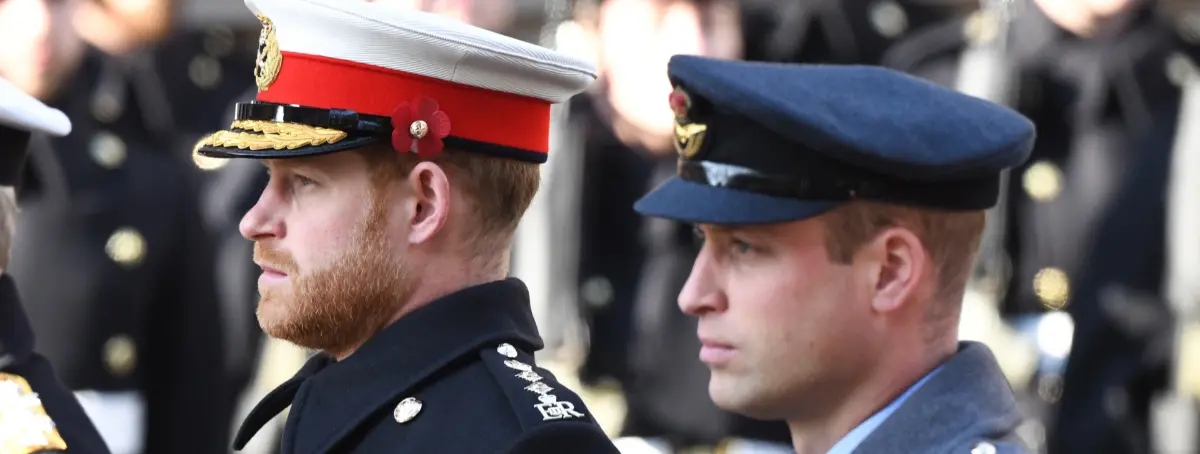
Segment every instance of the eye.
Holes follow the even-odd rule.
[[[737,238],[733,238],[730,243],[730,247],[734,250],[733,251],[739,254],[746,254],[753,251],[754,249],[752,245],[745,241]]]
[[[294,185],[298,187],[303,187],[315,185],[317,183],[313,180],[305,176],[296,174],[292,178]]]

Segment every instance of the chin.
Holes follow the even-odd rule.
[[[289,315],[286,302],[275,296],[260,298],[256,312],[256,314],[260,327],[269,335],[279,327],[288,324]]]
[[[718,377],[715,372],[709,383],[709,396],[716,406],[721,409],[754,419],[765,420],[773,420],[784,419],[785,412],[779,407],[781,400],[773,398],[753,384],[744,379],[735,380],[730,377]]]

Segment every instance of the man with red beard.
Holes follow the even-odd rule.
[[[269,183],[240,224],[241,234],[254,242],[254,261],[260,266],[258,319],[266,334],[318,351],[294,377],[264,398],[245,420],[233,444],[240,450],[264,423],[291,406],[282,441],[283,453],[494,453],[617,453],[580,398],[534,364],[533,353],[542,347],[525,285],[507,276],[509,249],[516,226],[539,186],[539,164],[547,160],[551,106],[585,89],[595,78],[591,65],[551,51],[437,16],[380,3],[319,0],[247,0],[263,24],[255,75],[259,91],[256,101],[238,104],[232,128],[202,138],[196,152],[212,157],[260,159],[270,173]]]

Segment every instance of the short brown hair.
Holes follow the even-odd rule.
[[[540,186],[540,169],[539,164],[450,149],[446,149],[430,160],[444,168],[455,187],[459,188],[473,206],[471,211],[475,216],[465,239],[475,253],[481,255],[497,254],[506,251],[520,221]],[[397,178],[404,178],[421,159],[411,154],[396,153],[390,146],[365,147],[359,151],[371,166],[374,179],[381,184]]]
[[[937,281],[935,298],[957,303],[962,296],[973,265],[986,220],[985,211],[956,212],[935,210],[872,202],[856,201],[838,207],[824,217],[826,249],[832,261],[849,264],[858,250],[886,228],[897,226],[909,229],[916,235],[928,252],[933,263]],[[931,314],[935,319],[939,314]]]

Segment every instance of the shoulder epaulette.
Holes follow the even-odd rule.
[[[554,421],[568,420],[591,421],[592,419],[579,396],[559,383],[549,372],[536,366],[531,355],[519,350],[511,344],[504,343],[492,348],[484,348],[480,353],[483,360],[489,370],[496,378],[498,384],[511,403],[523,429],[528,430],[538,425]]]
[[[37,452],[64,450],[68,447],[60,435],[54,422],[47,413],[40,399],[25,379],[21,376],[7,373],[0,373],[0,453],[27,454]]]

